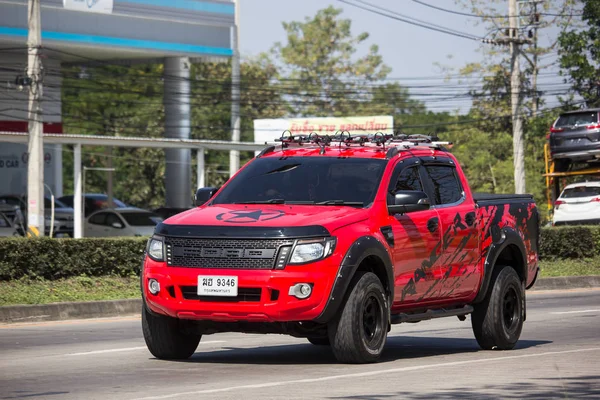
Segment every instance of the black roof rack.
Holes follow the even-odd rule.
[[[389,159],[398,154],[401,149],[408,149],[414,147],[427,147],[440,150],[446,150],[443,146],[448,145],[452,146],[452,142],[443,142],[435,135],[409,135],[401,133],[393,134],[387,134],[380,132],[373,134],[364,134],[352,135],[347,131],[339,131],[332,135],[321,135],[315,132],[308,134],[298,134],[294,135],[291,131],[287,130],[274,141],[281,143],[282,150],[287,148],[291,145],[301,146],[313,144],[320,147],[320,154],[326,154],[326,147],[331,146],[334,142],[340,149],[344,144],[347,148],[353,145],[363,146],[367,145],[380,147],[384,151],[389,147],[385,157]],[[275,146],[269,146],[261,151],[256,157],[260,157],[268,153],[275,151]]]

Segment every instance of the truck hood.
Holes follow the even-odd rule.
[[[324,227],[330,232],[344,226],[368,219],[368,211],[364,209],[346,206],[283,205],[255,205],[223,204],[196,208],[176,215],[165,220],[163,224],[173,225],[217,226],[264,227],[294,227],[319,225]]]

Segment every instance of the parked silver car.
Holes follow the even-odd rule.
[[[54,204],[54,225],[52,231],[54,237],[67,236],[73,236],[74,222],[74,210],[59,201],[55,199]],[[19,207],[24,217],[24,221],[27,221],[27,196],[9,195],[0,195],[0,204],[2,204]],[[47,197],[44,200],[45,234],[47,237],[51,231],[50,227],[51,221],[51,199]]]
[[[130,207],[124,207],[113,209],[104,209],[93,213],[86,219],[84,229],[84,236],[89,237],[104,237],[127,236],[151,236],[154,232],[155,226],[164,219],[156,214],[146,210]]]

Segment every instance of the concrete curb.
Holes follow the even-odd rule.
[[[551,277],[539,279],[530,290],[534,291],[539,290],[560,290],[569,289],[592,288],[596,288],[600,287],[600,276],[570,276],[566,277]]]
[[[125,300],[95,301],[87,302],[74,302],[56,303],[41,305],[26,305],[6,306],[0,307],[0,323],[34,322],[63,320],[72,319],[97,318],[122,316],[127,315],[140,314],[142,305],[141,299],[127,299]]]
[[[0,323],[36,322],[75,319],[114,317],[140,314],[142,304],[141,299],[127,299],[123,300],[55,303],[43,305],[27,305],[5,306],[0,307]],[[540,278],[530,290],[534,291],[547,290],[557,290],[600,287],[600,276],[573,276],[569,277]]]

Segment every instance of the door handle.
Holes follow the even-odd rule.
[[[439,224],[439,219],[436,217],[432,218],[427,222],[427,228],[429,231],[429,232],[433,233],[438,230]]]

